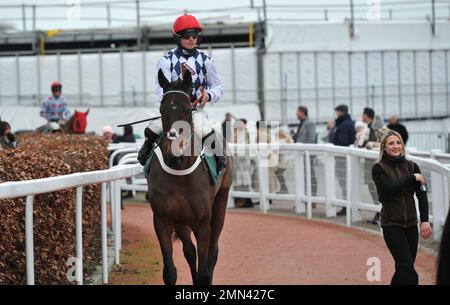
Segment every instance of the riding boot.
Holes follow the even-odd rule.
[[[223,137],[217,134],[214,129],[202,139],[202,145],[209,136],[213,136],[214,138],[211,149],[214,151],[216,145],[220,145],[220,148],[219,148],[222,153],[220,155],[214,154],[217,165],[217,172],[220,172],[226,168],[227,164],[226,147],[226,143]],[[222,143],[219,142],[221,141]]]
[[[146,163],[149,155],[153,148],[153,145],[159,137],[159,135],[155,133],[148,127],[146,127],[144,132],[145,136],[145,140],[140,150],[139,150],[137,159],[141,165],[145,166]]]

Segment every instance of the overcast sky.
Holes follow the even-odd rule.
[[[110,1],[100,0],[0,0],[0,23],[8,25],[18,30],[22,30],[24,26],[22,19],[22,8],[13,6],[27,5],[25,12],[27,19],[25,26],[27,30],[32,30],[32,9],[29,5],[36,5],[37,29],[99,28],[108,26],[107,19],[107,8],[106,3],[110,3],[111,27],[136,26],[136,8],[135,1],[125,0],[114,0]],[[258,9],[251,9],[251,2],[256,7],[262,7],[262,0],[230,0],[222,1],[212,0],[208,1],[202,0],[141,0],[141,24],[152,24],[170,23],[185,10],[191,12],[199,18],[201,22],[244,22],[252,20],[258,20]],[[346,17],[350,17],[349,8],[350,0],[266,0],[268,20],[324,21],[326,8],[328,12],[328,19],[334,21],[341,21]],[[425,20],[426,16],[431,14],[431,0],[354,0],[356,18],[367,18],[367,16],[376,16],[379,7],[382,18],[388,18],[391,9],[393,19],[418,19]],[[436,17],[448,19],[450,12],[450,0],[436,0]],[[72,3],[81,3],[81,8],[69,7]],[[262,10],[259,10],[262,19]]]

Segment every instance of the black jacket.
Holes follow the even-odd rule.
[[[420,182],[415,180],[414,173],[420,173],[420,168],[412,161],[403,158],[398,159],[384,158],[380,161],[374,164],[372,171],[372,178],[375,183],[380,202],[382,203],[381,218],[381,226],[400,226],[406,228],[413,226],[417,224],[417,212],[415,207],[414,192],[418,199],[421,222],[428,222],[428,202],[426,192],[420,189]]]
[[[387,125],[387,129],[388,128],[392,130],[397,131],[401,136],[405,145],[407,145],[406,144],[408,140],[408,134],[407,130],[405,126],[399,123],[395,124],[396,125],[391,124]]]
[[[332,132],[331,137],[331,141],[334,145],[343,146],[349,146],[355,142],[355,138],[356,132],[354,126],[354,122],[349,114],[344,114],[335,120],[335,127]]]

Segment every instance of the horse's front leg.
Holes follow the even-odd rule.
[[[173,227],[166,223],[154,214],[153,218],[155,231],[159,241],[164,264],[163,275],[164,283],[167,285],[175,285],[177,278],[177,271],[173,261],[172,253],[173,255],[172,241],[172,237]]]
[[[211,230],[210,217],[205,217],[207,218],[203,219],[197,228],[196,236],[197,240],[198,260],[198,265],[197,282],[194,284],[203,285],[211,285],[211,275],[209,269],[208,258],[209,246],[210,242]]]

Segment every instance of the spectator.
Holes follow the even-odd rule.
[[[367,124],[362,121],[356,121],[355,124],[355,133],[356,131],[355,137],[356,139],[354,143],[354,146],[358,148],[364,147],[364,143],[368,141],[369,140],[369,136],[370,130],[367,125]]]
[[[227,112],[225,116],[225,119],[222,124],[222,136],[225,138],[226,142],[230,142],[232,137],[231,126],[231,121],[232,117],[231,113]]]
[[[308,114],[308,108],[304,106],[298,107],[296,115],[300,122],[296,133],[294,139],[295,143],[306,143],[310,144],[312,143],[316,143],[316,127],[314,123],[309,119]],[[316,197],[317,191],[317,182],[314,165],[315,161],[315,157],[311,155],[310,159],[311,177],[312,195]],[[313,207],[317,206],[313,202]]]
[[[122,136],[118,136],[115,134],[113,134],[112,139],[113,139],[113,143],[118,143],[125,142],[132,143],[136,142],[135,136],[134,136],[133,132],[133,128],[131,125],[127,125],[125,126],[124,127],[124,133]]]
[[[289,166],[289,159],[287,155],[282,154],[279,158],[277,169],[275,170],[275,174],[278,180],[280,187],[278,192],[276,192],[280,194],[284,193],[288,193],[288,191],[286,181],[283,174]],[[281,128],[280,128],[276,134],[275,135],[275,140],[277,143],[284,144],[290,144],[294,142],[290,134]]]
[[[52,95],[45,99],[41,106],[40,115],[47,120],[48,123],[53,122],[63,125],[66,123],[70,116],[70,111],[64,97],[61,93],[62,91],[62,84],[59,82],[53,82],[51,85],[51,89]]]
[[[278,182],[275,173],[275,166],[274,161],[276,161],[274,154],[270,152],[267,156],[262,156],[261,160],[266,163],[264,168],[268,168],[269,172],[269,182],[268,180],[269,188],[269,192],[272,193],[276,192]],[[256,143],[271,143],[272,141],[270,126],[266,126],[266,122],[262,121],[256,121]],[[257,174],[257,168],[254,168],[252,175],[252,187],[254,191],[258,192],[259,188],[258,182],[259,182]],[[272,203],[272,200],[269,200],[269,203]],[[258,202],[254,204],[259,204]]]
[[[105,140],[109,143],[111,143],[113,142],[113,138],[112,127],[109,125],[107,125],[103,127],[103,133],[102,135]]]
[[[379,144],[375,129],[374,128],[375,111],[373,109],[366,107],[363,111],[363,117],[362,115],[363,122],[367,124],[369,132],[367,141],[363,142],[363,147],[370,149],[378,148]],[[368,187],[369,193],[374,203],[378,204],[377,192],[375,186],[373,182],[371,173],[374,162],[373,160],[365,159],[364,168],[364,182]],[[372,224],[378,225],[380,221],[380,213],[377,212],[371,221]]]
[[[389,120],[389,124],[386,126],[391,130],[393,130],[398,132],[401,136],[405,145],[406,145],[409,137],[406,127],[398,122],[398,119],[396,115],[392,115]]]
[[[330,143],[331,141],[331,137],[330,139],[333,130],[335,126],[334,120],[330,120],[327,122],[327,126],[326,129],[322,135],[321,138],[322,141],[326,143]]]
[[[414,266],[418,245],[418,222],[414,194],[417,196],[420,215],[420,234],[425,240],[432,236],[432,229],[428,220],[429,214],[428,202],[426,190],[426,182],[420,171],[418,165],[414,162],[405,158],[405,146],[400,134],[395,131],[391,130],[383,135],[380,147],[380,156],[378,162],[372,167],[372,178],[375,183],[379,199],[382,204],[381,217],[381,225],[383,229],[383,237],[395,261],[395,272],[391,281],[391,285],[399,285],[404,284],[417,285],[420,280]]]
[[[375,131],[379,130],[383,128],[384,124],[381,119],[380,115],[375,115],[374,122],[372,123],[372,127]]]
[[[437,263],[437,267],[436,284],[441,285],[450,285],[450,212],[448,212],[446,222],[442,234],[439,251]]]
[[[5,121],[0,121],[0,149],[3,148],[15,148],[17,145],[14,135],[11,131],[11,127],[9,123]]]
[[[335,127],[332,132],[330,137],[331,141],[334,145],[341,146],[349,146],[355,142],[355,135],[354,122],[348,112],[348,105],[338,105],[335,109],[336,114]],[[344,199],[346,196],[346,175],[344,174],[346,170],[346,157],[335,157],[336,176],[340,185]],[[339,216],[346,215],[346,208],[344,207],[336,214]]]
[[[250,191],[251,179],[250,172],[251,169],[250,158],[246,155],[237,154],[239,155],[233,157],[233,179],[234,189],[238,191]],[[244,119],[240,119],[235,122],[234,127],[233,142],[239,144],[249,144],[249,133],[246,127],[247,121]],[[241,207],[248,208],[253,207],[253,204],[251,200],[247,198],[236,198],[235,203],[235,207]]]

